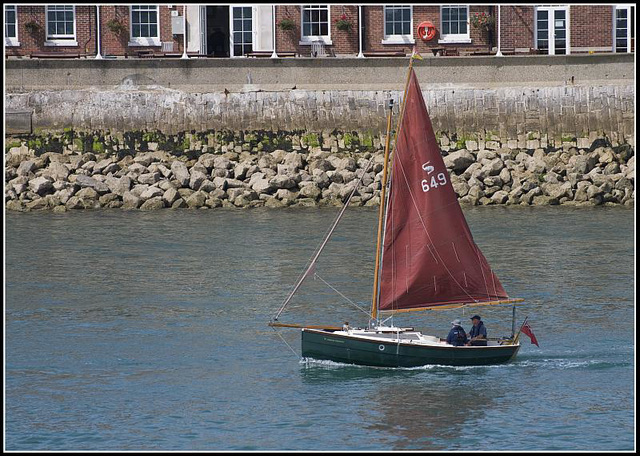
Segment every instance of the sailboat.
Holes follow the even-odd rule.
[[[516,356],[520,346],[515,330],[515,304],[524,300],[510,298],[474,240],[458,201],[439,147],[414,69],[411,56],[393,150],[390,154],[390,142],[392,105],[388,112],[386,145],[378,223],[378,232],[372,303],[369,324],[363,328],[344,326],[287,324],[279,321],[281,313],[304,281],[315,274],[316,261],[341,218],[357,188],[355,187],[308,266],[279,310],[268,324],[273,327],[301,328],[302,357],[343,363],[385,367],[413,367],[427,365],[484,365],[508,362]],[[394,314],[427,310],[459,309],[472,306],[513,304],[512,335],[505,338],[489,338],[486,346],[452,346],[440,337],[428,335],[409,327],[398,327],[386,323]]]

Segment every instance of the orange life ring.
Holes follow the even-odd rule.
[[[418,27],[418,35],[423,41],[427,41],[431,40],[435,37],[436,33],[436,29],[432,22],[428,21],[423,21],[425,22],[420,23]]]

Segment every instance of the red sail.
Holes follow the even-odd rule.
[[[405,109],[397,139],[397,143],[391,170],[391,186],[385,226],[379,304],[379,310],[399,310],[462,303],[484,302],[509,298],[480,250],[474,242],[452,186],[448,172],[442,157],[415,73],[411,70]]]

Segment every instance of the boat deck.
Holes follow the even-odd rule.
[[[455,347],[447,343],[446,340],[436,336],[426,335],[412,329],[398,328],[391,329],[387,328],[380,330],[376,330],[356,328],[352,329],[336,331],[331,331],[331,333],[338,336],[355,337],[365,340],[378,341],[426,346],[449,347]],[[502,339],[488,340],[487,346],[459,346],[455,348],[466,348],[470,349],[491,347],[492,346],[498,347],[508,345]]]

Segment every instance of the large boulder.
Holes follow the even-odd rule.
[[[36,165],[34,161],[32,160],[27,160],[22,162],[21,162],[17,169],[17,175],[20,176],[26,176],[30,173],[36,170]]]
[[[466,149],[461,149],[450,153],[443,158],[445,164],[448,169],[451,169],[458,174],[466,170],[470,165],[476,161],[475,157]]]
[[[158,187],[152,186],[150,186],[150,187],[140,194],[140,198],[146,202],[148,200],[153,198],[160,197],[164,194],[164,191]]]
[[[127,191],[122,195],[123,201],[122,209],[138,209],[143,202],[142,199],[130,191]]]
[[[270,179],[270,183],[274,188],[279,189],[291,189],[296,187],[296,182],[292,178],[285,175],[277,175]]]
[[[171,207],[176,200],[180,197],[176,189],[172,187],[170,187],[164,192],[162,197],[168,207]]]
[[[189,183],[191,177],[188,169],[186,165],[182,162],[178,160],[174,160],[171,165],[171,170],[175,179],[180,185],[182,187],[188,187]]]
[[[34,192],[41,196],[53,192],[53,180],[49,177],[45,176],[41,176],[36,178],[29,181],[29,189]]]
[[[156,196],[151,198],[146,201],[140,206],[140,210],[153,210],[160,209],[165,207],[165,204],[161,196]]]
[[[47,168],[43,171],[43,175],[50,176],[52,179],[57,181],[62,180],[67,180],[70,173],[69,169],[63,164],[59,162],[51,162]]]
[[[207,199],[208,195],[204,192],[200,191],[196,191],[188,197],[185,201],[189,208],[198,208],[202,207]]]
[[[13,147],[7,152],[5,157],[6,165],[9,166],[15,167],[19,166],[22,162],[26,161],[34,155],[24,143],[18,147]]]
[[[199,190],[200,187],[203,182],[208,179],[209,176],[201,171],[192,169],[191,174],[191,176],[189,180],[189,188],[190,188],[194,190]]]
[[[81,187],[86,188],[90,188],[94,189],[97,193],[103,194],[109,192],[109,186],[104,182],[102,182],[92,177],[83,175],[77,175],[75,183]]]
[[[569,158],[567,165],[567,172],[581,174],[586,174],[593,169],[597,162],[596,157],[591,155],[584,155],[574,155]]]
[[[130,177],[125,175],[119,178],[111,176],[107,176],[104,183],[106,184],[111,192],[120,196],[123,196],[125,192],[130,191],[133,182]]]

